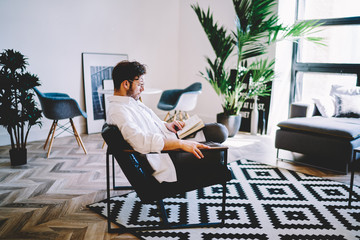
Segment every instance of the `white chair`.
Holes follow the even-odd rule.
[[[164,120],[165,121],[174,121],[179,117],[180,120],[183,120],[183,116],[185,119],[189,118],[188,111],[192,111],[196,106],[198,97],[201,92],[202,86],[201,82],[197,82],[184,89],[177,89],[165,90],[162,94],[160,98],[159,102],[157,106],[160,109],[168,112]],[[174,114],[172,115],[169,113],[174,110]]]

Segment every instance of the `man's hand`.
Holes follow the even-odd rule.
[[[174,121],[169,123],[165,123],[166,128],[170,131],[174,133],[175,133],[180,130],[185,126],[185,123],[181,121],[176,121],[176,120]]]
[[[209,149],[210,147],[206,145],[194,141],[186,140],[181,140],[180,145],[182,150],[186,151],[187,152],[193,153],[198,159],[204,158],[204,156],[202,153],[200,149]]]
[[[199,159],[204,158],[204,156],[201,151],[200,149],[207,149],[212,148],[208,146],[197,142],[188,140],[172,139],[164,139],[164,146],[163,150],[170,150],[181,149],[187,152],[189,152],[193,154]]]

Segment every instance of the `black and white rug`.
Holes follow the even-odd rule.
[[[247,160],[241,160],[229,164],[236,178],[227,184],[226,226],[217,228],[203,228],[136,232],[137,237],[144,239],[175,239],[179,240],[186,239],[204,240],[217,239],[233,239],[306,240],[321,240],[360,239],[360,188],[355,186],[352,207],[348,209],[348,185],[317,177],[307,175]],[[222,189],[219,184],[206,188],[186,193],[175,198],[169,198],[164,200],[170,221],[193,223],[219,221],[218,215],[221,211],[221,199]],[[157,214],[157,205],[141,204],[135,192],[126,195],[111,198],[111,207],[116,213],[111,221],[119,225],[131,227],[138,226],[147,226],[155,224],[159,221]],[[102,201],[88,206],[92,210],[106,217],[106,202]]]

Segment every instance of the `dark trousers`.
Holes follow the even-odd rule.
[[[192,153],[184,152],[174,152],[170,154],[170,156],[174,164],[176,170],[178,181],[185,182],[189,179],[192,179],[193,182],[197,177],[197,181],[201,181],[203,177],[202,172],[206,171],[206,175],[209,175],[209,172],[213,172],[215,175],[219,170],[219,168],[227,167],[222,165],[223,157],[223,153],[218,151],[207,151],[203,152],[204,158],[200,159],[196,158]],[[221,124],[215,123],[212,123],[204,125],[206,126],[202,129],[204,133],[207,142],[213,142],[220,143],[224,142],[227,138],[228,134],[226,127]]]

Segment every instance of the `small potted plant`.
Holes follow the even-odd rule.
[[[5,49],[0,55],[0,125],[6,128],[10,136],[11,145],[10,154],[10,161],[12,166],[22,165],[27,163],[27,151],[26,146],[30,128],[37,123],[40,127],[42,123],[38,120],[41,118],[41,111],[34,100],[34,94],[32,88],[40,85],[38,77],[25,71],[28,64],[25,57],[20,52],[10,49]]]
[[[251,99],[255,101],[258,96],[270,96],[270,84],[274,77],[274,59],[267,60],[263,57],[267,52],[271,44],[279,40],[290,38],[295,39],[302,38],[319,43],[323,39],[316,37],[306,37],[307,34],[315,32],[313,31],[319,24],[315,21],[310,21],[298,22],[291,26],[287,26],[280,24],[277,15],[273,10],[277,0],[233,0],[234,9],[236,13],[235,31],[229,31],[225,27],[221,26],[214,20],[209,7],[206,11],[200,8],[198,4],[191,5],[197,16],[207,36],[215,54],[215,59],[206,58],[208,65],[205,73],[201,73],[204,78],[208,81],[220,97],[222,102],[223,112],[217,115],[217,120],[225,125],[229,131],[229,137],[234,136],[239,129],[241,121],[240,110],[246,100]],[[231,55],[235,55],[237,60],[235,66],[228,66],[228,60]],[[235,74],[231,74],[231,69],[235,69]]]

